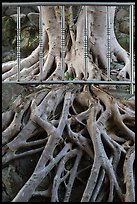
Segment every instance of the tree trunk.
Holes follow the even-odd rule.
[[[4,168],[15,160],[19,161],[23,158],[39,156],[31,175],[18,191],[17,195],[13,198],[12,202],[33,202],[34,198],[42,197],[43,201],[58,202],[75,202],[74,195],[77,189],[80,185],[81,189],[76,200],[80,202],[135,202],[134,177],[134,149],[135,135],[134,131],[135,121],[135,107],[134,100],[122,101],[113,97],[108,91],[100,86],[68,83],[67,85],[39,85],[35,87],[31,87],[31,93],[25,97],[18,98],[13,105],[12,111],[5,112],[2,116],[2,132],[3,154],[2,160]],[[44,62],[42,80],[49,80],[74,79],[85,79],[84,62],[84,7],[80,7],[77,21],[74,23],[73,14],[73,7],[65,7],[65,51],[64,55],[65,65],[62,71],[61,64],[61,25],[60,21],[61,17],[61,8],[58,6],[54,7],[50,6],[42,7]],[[107,35],[106,14],[107,10],[105,6],[87,6],[88,18],[88,48],[87,79],[107,79],[102,70],[107,68]],[[123,70],[119,73],[119,77],[126,77],[128,72],[130,78],[130,72],[129,59],[127,53],[117,42],[114,31],[114,21],[115,7],[110,7],[111,18],[110,20],[111,26],[110,30],[111,38],[111,52],[118,60],[122,60],[125,64]],[[21,79],[32,80],[40,80],[39,55],[39,46],[31,55],[26,58],[21,60]],[[3,64],[2,73],[2,79],[5,81],[16,80],[17,76],[16,72],[17,66],[16,62],[8,62]],[[44,182],[44,189],[41,190],[42,182]],[[47,185],[47,179],[51,180]]]

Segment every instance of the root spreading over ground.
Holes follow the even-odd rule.
[[[41,197],[43,202],[113,202],[117,201],[122,202],[135,202],[135,174],[134,170],[135,150],[135,107],[134,100],[129,100],[123,101],[115,98],[104,89],[103,86],[78,84],[71,83],[56,85],[48,85],[28,86],[30,93],[25,97],[20,95],[15,101],[10,109],[2,114],[2,158],[3,168],[5,168],[13,162],[17,161],[23,174],[26,170],[25,178],[21,184],[17,181],[13,184],[18,188],[15,195],[11,197],[12,202],[33,202],[35,198],[39,202]],[[31,55],[26,58],[21,60],[20,69],[20,79],[31,80],[62,80],[65,76],[68,80],[85,79],[84,60],[84,7],[81,7],[76,24],[73,20],[73,11],[72,7],[65,7],[65,47],[64,52],[61,52],[61,21],[61,10],[59,6],[53,7],[43,7],[42,8],[43,32],[43,75],[40,74],[39,59],[39,55],[40,47],[38,46]],[[106,69],[107,65],[107,42],[106,7],[100,6],[87,7],[88,17],[88,26],[89,32],[88,39],[87,70],[87,80],[103,80],[107,78],[101,69]],[[123,61],[125,65],[119,74],[118,78],[130,78],[130,61],[127,53],[119,44],[116,39],[114,32],[114,16],[115,8],[110,6],[111,16],[111,48],[110,52],[119,60]],[[17,77],[17,61],[4,63],[2,69],[2,81],[16,81]],[[64,58],[64,66],[62,71],[61,64],[61,53]],[[10,194],[7,188],[5,180],[3,178],[3,188]],[[28,158],[34,158],[28,163],[23,163],[22,157],[26,162]],[[15,185],[18,183],[19,187]]]
[[[27,202],[34,197],[41,196],[45,199],[50,199],[51,202],[66,202],[73,201],[73,194],[80,185],[81,187],[77,200],[83,202],[97,202],[106,201],[113,202],[115,197],[122,202],[135,202],[134,179],[134,168],[135,150],[134,146],[135,136],[134,130],[135,122],[134,101],[126,101],[126,105],[121,101],[116,100],[115,98],[98,86],[90,85],[76,85],[70,84],[68,85],[62,85],[47,87],[41,86],[35,87],[35,92],[23,98],[18,97],[11,111],[6,112],[2,114],[3,127],[3,157],[2,159],[4,167],[12,160],[31,155],[39,154],[39,158],[32,174],[21,188],[15,197],[12,202]],[[45,185],[45,189],[41,190],[40,185],[46,178],[50,179],[49,185]]]

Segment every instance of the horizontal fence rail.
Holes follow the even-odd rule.
[[[32,81],[22,80],[18,82],[17,80],[17,82],[13,81],[7,81],[2,83],[6,83],[7,85],[7,83],[12,84],[10,83],[25,84],[69,84],[67,83],[76,84],[100,84],[115,85],[131,85],[131,82],[129,81],[108,81],[92,80],[85,80],[87,81],[79,80],[72,80],[74,81],[66,80],[61,80],[47,81],[49,80],[37,81],[38,80]],[[135,84],[134,80],[133,82],[133,86]]]
[[[68,6],[66,5],[81,6],[79,5],[88,6],[99,5],[99,6],[103,5],[101,6],[108,6],[106,5],[113,6],[126,6],[135,5],[135,2],[2,2],[2,6],[10,6],[8,5],[13,6],[52,6],[61,5]]]
[[[133,59],[134,53],[134,43],[133,38],[134,40],[133,29],[134,13],[133,11],[135,3],[136,2],[18,2],[20,3],[14,2],[11,3],[7,2],[2,2],[2,6],[17,6],[17,81],[2,81],[2,83],[7,83],[28,84],[65,84],[69,83],[80,84],[99,84],[120,85],[129,85],[130,87],[130,93],[133,94],[134,92],[134,83],[135,85],[134,76],[134,72],[133,67],[134,57]],[[64,74],[65,56],[65,13],[64,6],[70,5],[75,6],[84,6],[84,57],[84,80],[59,80],[55,81],[55,80],[50,81],[48,80],[42,80],[43,70],[43,36],[42,21],[42,17],[41,6],[56,6],[59,5],[61,6],[61,69]],[[116,81],[111,79],[110,74],[111,70],[110,65],[111,61],[110,44],[111,39],[110,30],[110,17],[109,6],[129,6],[130,22],[130,27],[129,34],[130,36],[129,47],[131,66],[131,79],[128,81]],[[108,80],[107,81],[95,80],[97,79],[92,80],[88,80],[87,77],[87,70],[88,62],[87,64],[88,50],[88,17],[87,6],[106,6],[107,32],[107,51],[108,49],[107,56],[108,61],[107,66],[107,76]],[[24,6],[39,6],[39,48],[40,46],[39,56],[40,72],[39,81],[35,80],[34,81],[20,80],[20,64],[21,60],[20,53],[20,39],[21,31],[20,12],[20,8]]]

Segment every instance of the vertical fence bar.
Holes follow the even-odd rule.
[[[88,63],[87,61],[88,57],[87,59],[88,55],[88,21],[87,10],[87,6],[85,6],[85,10],[84,21],[85,24],[84,29],[84,79],[87,80],[87,69]]]
[[[106,15],[107,23],[107,76],[109,81],[110,79],[110,63],[111,59],[110,52],[110,39],[111,41],[110,36],[110,8],[111,7],[107,6],[107,17]]]
[[[20,81],[20,32],[21,34],[20,28],[21,30],[20,21],[20,8],[18,5],[17,10],[17,81]]]
[[[43,81],[43,35],[42,20],[42,8],[41,10],[42,6],[40,6],[39,15],[39,44],[40,48],[39,55],[39,63],[40,75],[39,80],[42,81]]]
[[[133,27],[134,14],[133,16],[134,12],[134,8],[133,5],[130,5],[129,20],[130,18],[130,56],[131,70],[131,78],[130,93],[133,94],[134,92],[134,87],[133,83],[134,77],[133,62],[134,58],[134,50],[133,52],[134,44],[133,46],[134,42],[134,38]]]
[[[63,78],[62,79],[64,80],[64,76],[65,62],[64,60],[65,56],[65,15],[64,6],[61,6],[61,64],[62,76]]]

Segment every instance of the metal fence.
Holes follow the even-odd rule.
[[[133,67],[134,57],[134,49],[133,45],[134,43],[133,39],[134,39],[133,33],[134,11],[134,7],[135,3],[133,2],[122,2],[124,3],[116,2],[25,2],[13,3],[5,2],[1,4],[3,5],[1,6],[17,6],[17,81],[11,81],[1,82],[3,83],[34,84],[65,84],[69,83],[90,84],[95,84],[124,85],[129,85],[130,87],[130,93],[133,94],[135,81],[134,80],[134,71]],[[69,5],[76,6],[84,6],[85,10],[85,14],[84,18],[85,22],[84,33],[84,57],[83,55],[84,61],[84,76],[85,76],[84,80],[75,80],[71,81],[67,80],[56,80],[58,81],[41,80],[42,78],[43,64],[43,42],[42,23],[41,6],[58,6],[56,5],[60,5],[62,10],[61,13],[61,66],[63,71],[64,63],[64,59],[65,37],[64,33],[65,27],[65,14],[64,7]],[[87,10],[87,6],[107,6],[106,19],[107,17],[107,25],[108,53],[107,57],[108,61],[107,66],[107,76],[108,80],[107,81],[95,80],[87,80],[87,61],[88,53],[87,55],[88,45],[87,41],[88,39],[87,25],[88,17]],[[130,19],[130,28],[129,33],[130,39],[129,44],[129,48],[131,67],[131,79],[127,81],[122,81],[112,80],[110,76],[110,70],[111,72],[110,63],[111,62],[110,55],[110,42],[111,38],[110,33],[110,19],[109,6],[129,6],[129,11],[130,11],[129,15]],[[30,81],[20,80],[20,64],[21,60],[20,49],[20,39],[21,31],[20,8],[24,6],[39,6],[40,10],[39,17],[39,44],[40,48],[39,55],[40,77],[39,81]]]

